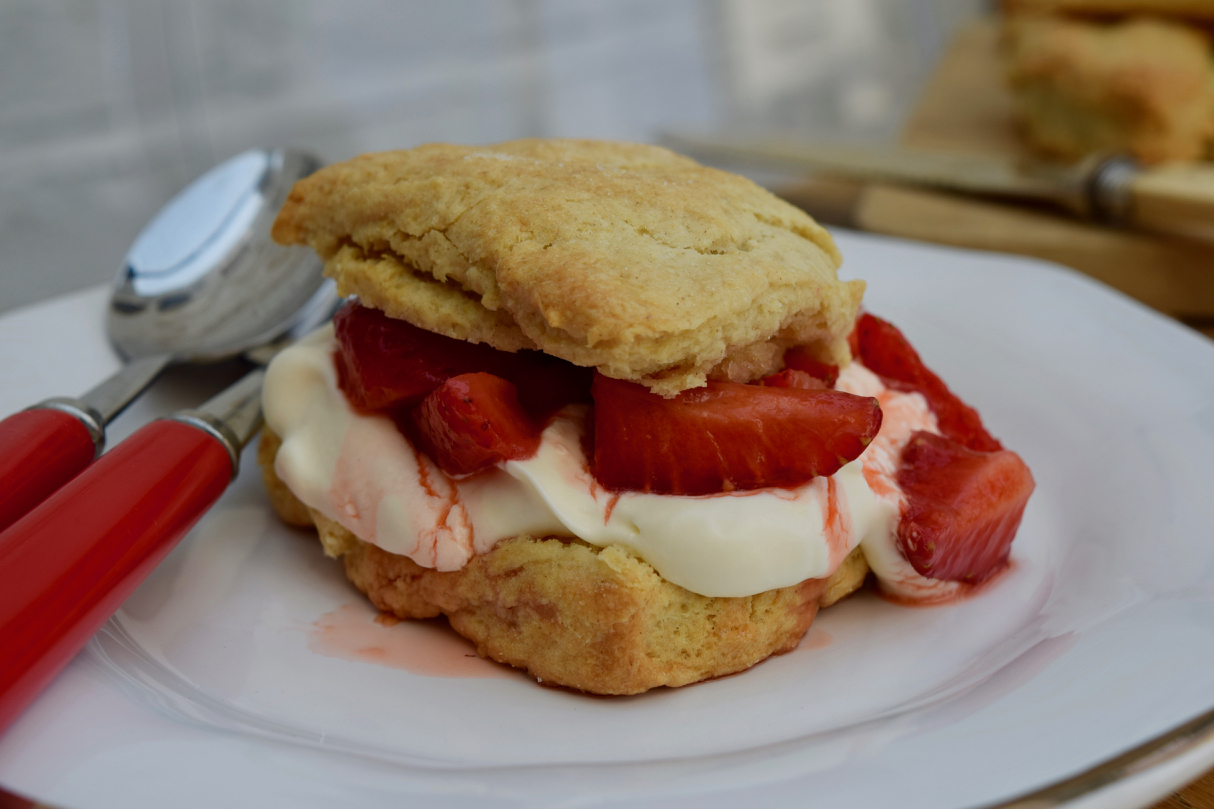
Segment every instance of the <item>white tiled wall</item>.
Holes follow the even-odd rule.
[[[312,148],[327,160],[433,140],[487,142],[534,134],[653,140],[659,128],[783,129],[817,137],[880,139],[890,136],[953,26],[982,9],[984,0],[433,0],[410,2],[340,0],[0,0],[0,310],[111,278],[138,229],[176,190],[217,161],[250,146],[288,144]]]

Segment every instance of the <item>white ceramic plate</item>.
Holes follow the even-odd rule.
[[[992,431],[1024,456],[1039,482],[1013,550],[1014,570],[981,596],[951,606],[905,609],[865,592],[822,614],[800,649],[732,678],[629,698],[599,699],[539,687],[524,676],[476,659],[433,624],[382,627],[310,536],[278,524],[265,501],[251,451],[240,477],[215,508],[0,742],[0,784],[67,807],[395,805],[422,798],[432,805],[696,805],[968,807],[999,803],[1080,774],[1214,708],[1214,344],[1077,275],[1039,262],[841,234],[846,274],[869,280],[867,307],[901,325],[932,367],[981,412]],[[91,290],[0,317],[0,414],[51,394],[77,394],[117,366],[101,332],[105,291]],[[1091,792],[1092,780],[1061,796],[1103,807],[1142,805],[1214,764],[1214,744],[1196,744],[1160,765]],[[114,442],[155,414],[202,399],[234,375],[235,370],[177,370],[112,428]]]

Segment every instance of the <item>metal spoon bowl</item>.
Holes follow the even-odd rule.
[[[107,331],[113,346],[129,365],[80,398],[105,424],[125,408],[168,364],[182,362],[215,362],[248,353],[255,361],[265,353],[255,349],[288,336],[298,336],[325,322],[339,301],[333,283],[324,278],[322,261],[306,247],[277,245],[269,236],[272,223],[294,183],[321,167],[318,159],[300,151],[281,150],[248,150],[205,173],[167,204],[135,239],[114,282],[107,318]],[[69,402],[51,400],[62,410]]]
[[[114,284],[107,322],[109,337],[120,354],[128,360],[167,354],[174,362],[208,362],[226,359],[279,337],[301,318],[315,298],[334,298],[331,284],[325,286],[320,259],[308,248],[276,245],[269,237],[271,225],[294,183],[319,168],[321,162],[306,153],[290,150],[253,150],[242,153],[204,174],[162,209],[134,241]]]

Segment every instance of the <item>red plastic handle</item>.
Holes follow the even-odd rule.
[[[142,428],[0,535],[0,733],[10,724],[157,565],[225,490],[232,476],[232,464],[226,448],[208,432],[179,422],[161,419]]]
[[[36,408],[16,413],[0,422],[0,531],[6,529],[86,468],[94,460],[96,449],[89,431],[80,420],[66,412],[49,408]]]

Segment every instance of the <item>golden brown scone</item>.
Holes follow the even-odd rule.
[[[311,527],[315,524],[308,507],[297,498],[275,472],[274,463],[282,439],[266,426],[263,430],[258,446],[257,461],[261,469],[263,482],[275,510],[283,521],[297,527]]]
[[[348,530],[299,502],[274,473],[273,460],[281,440],[267,429],[257,452],[273,505],[283,519],[295,525],[301,510],[316,527],[327,555],[342,558],[347,577],[379,609],[403,619],[446,615],[453,629],[474,643],[480,655],[526,670],[543,682],[600,694],[634,694],[659,686],[678,686],[744,670],[771,655],[793,650],[809,627],[820,606],[828,606],[861,587],[869,569],[857,548],[830,578],[807,580],[797,585],[742,598],[705,597],[661,579],[651,566],[616,546],[598,548],[576,539],[520,537],[499,542],[490,552],[474,557],[461,571],[439,572],[360,540]]]
[[[831,606],[855,592],[864,584],[870,569],[862,550],[857,546],[844,559],[837,570],[826,579],[826,584],[822,594],[819,599],[819,606],[823,608]]]
[[[1201,158],[1214,131],[1214,71],[1208,39],[1198,31],[1179,23],[1142,18],[1114,24],[1105,24],[1038,16],[1010,17],[1005,26],[1008,77],[1024,133],[1033,146],[1056,156],[1074,159],[1096,151],[1127,153],[1147,163]]]
[[[1016,13],[1026,13],[1068,14],[1101,17],[1137,15],[1152,15],[1182,18],[1201,21],[1214,21],[1214,3],[1209,0],[1003,0],[1002,5],[1005,11]]]
[[[777,369],[784,349],[797,343],[814,346],[824,360],[842,365],[849,359],[846,341],[865,285],[837,280],[840,256],[830,236],[807,215],[742,177],[709,168],[655,146],[575,140],[523,140],[483,147],[434,144],[408,150],[365,155],[320,171],[295,185],[272,231],[278,242],[309,244],[323,257],[342,294],[431,331],[508,350],[535,348],[617,378],[636,380],[665,395],[702,384],[708,375],[744,380]]]

